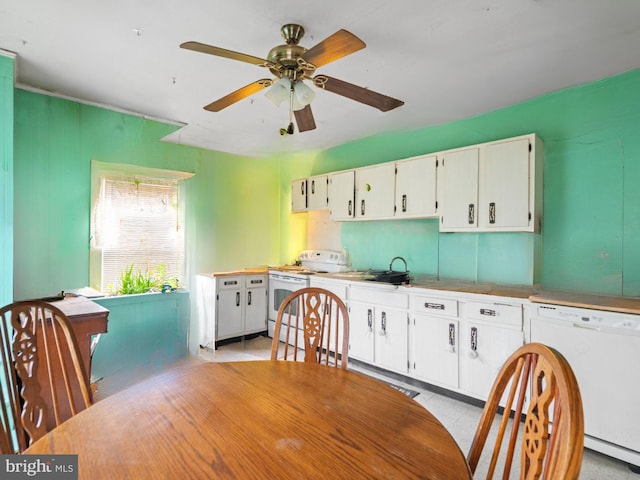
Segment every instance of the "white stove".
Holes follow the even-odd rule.
[[[272,336],[278,310],[282,302],[288,295],[297,290],[308,287],[310,283],[310,276],[316,273],[334,273],[348,270],[348,259],[346,251],[316,250],[304,250],[299,254],[297,263],[301,265],[289,265],[269,267],[268,329],[269,335]]]

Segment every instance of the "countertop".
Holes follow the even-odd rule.
[[[411,284],[401,286],[407,289],[417,289],[451,291],[465,293],[478,294],[529,300],[534,302],[623,313],[636,314],[640,315],[640,297],[628,297],[609,295],[594,294],[555,290],[547,290],[541,285],[507,285],[488,282],[477,282],[448,279],[439,279],[435,276],[423,275],[412,276]],[[348,281],[361,281],[366,282],[366,272],[345,272],[330,274],[316,274],[317,276]]]
[[[487,282],[477,282],[449,279],[442,279],[429,275],[414,275],[409,285],[401,285],[407,289],[414,289],[437,290],[525,299],[533,302],[624,313],[640,315],[640,297],[628,297],[543,289],[543,285],[509,285]],[[366,278],[366,271],[352,271],[339,273],[319,273],[314,275],[320,277],[352,282],[361,282],[370,283]],[[257,267],[208,274],[215,277],[222,276],[247,275],[268,275],[268,267]]]
[[[477,283],[477,282],[448,279],[439,279],[435,276],[423,275],[411,276],[411,283],[399,286],[408,289],[424,289],[450,291],[488,295],[527,299],[541,288],[536,285],[532,286],[508,285],[504,285],[488,282]],[[369,283],[366,272],[345,272],[341,273],[315,274],[316,276],[347,281],[361,281]]]
[[[213,272],[209,274],[201,274],[206,275],[214,277],[233,276],[242,275],[264,275],[268,274],[268,267],[257,267],[255,268],[250,268],[220,272]]]

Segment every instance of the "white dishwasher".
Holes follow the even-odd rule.
[[[640,315],[627,314],[538,303],[532,303],[531,341],[543,343],[556,349],[566,357],[575,373],[582,396],[585,424],[585,446],[629,463],[634,472],[640,461]]]

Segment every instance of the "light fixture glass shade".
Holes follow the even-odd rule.
[[[304,108],[314,100],[315,96],[315,92],[308,86],[304,82],[300,80],[295,83],[294,87],[293,110],[295,111],[300,110]]]
[[[291,82],[288,77],[283,77],[278,80],[274,82],[270,89],[266,92],[265,96],[272,102],[278,107],[283,101],[288,101],[290,97]]]

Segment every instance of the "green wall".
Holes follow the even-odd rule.
[[[0,53],[0,307],[9,303],[13,300],[13,189],[13,126],[14,92],[13,86],[14,78],[14,57]]]
[[[545,287],[613,294],[640,295],[640,194],[636,186],[640,180],[640,69],[625,74],[554,93],[470,119],[407,133],[373,137],[320,152],[307,152],[263,160],[248,158],[160,142],[161,138],[176,127],[138,117],[18,89],[15,93],[14,185],[15,245],[14,297],[18,299],[46,295],[88,284],[90,160],[133,164],[195,172],[187,188],[188,214],[189,270],[192,274],[290,261],[306,244],[306,214],[289,214],[290,180],[296,178],[535,132],[545,141],[544,221],[542,234],[440,234],[435,220],[343,223],[342,242],[349,252],[355,267],[385,267],[395,254],[406,257],[412,272],[483,281],[526,283],[540,261],[541,273],[537,278]]]
[[[544,214],[542,235],[524,234],[501,234],[439,233],[433,220],[404,220],[384,222],[349,222],[342,225],[342,241],[356,268],[385,268],[393,256],[404,255],[412,272],[481,281],[528,283],[532,271],[540,267],[541,274],[534,280],[549,288],[610,294],[640,295],[640,114],[640,69],[613,77],[560,91],[469,119],[408,133],[374,137],[336,147],[314,156],[311,173],[316,174],[382,162],[530,133],[537,133],[545,143],[544,192]]]
[[[187,233],[189,245],[188,260],[191,274],[279,262],[278,239],[280,217],[279,170],[273,162],[246,158],[161,142],[161,138],[177,127],[135,116],[17,89],[15,122],[16,134],[15,163],[15,265],[14,286],[16,299],[42,296],[88,285],[89,277],[90,160],[130,164],[197,173],[187,183]]]

